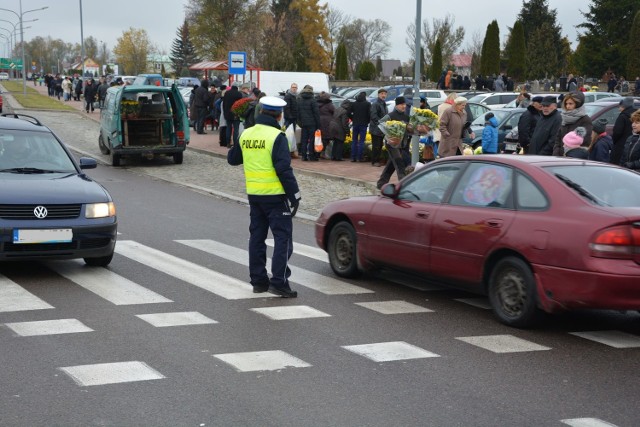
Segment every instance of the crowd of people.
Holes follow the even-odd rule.
[[[125,83],[121,78],[108,82],[107,76],[102,76],[97,81],[92,77],[81,78],[77,75],[71,76],[65,76],[58,74],[46,74],[42,79],[47,89],[49,97],[54,97],[59,100],[84,102],[85,111],[88,113],[93,112],[97,109],[103,109],[108,87],[116,85],[125,85]]]

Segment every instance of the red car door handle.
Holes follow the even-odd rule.
[[[503,223],[503,221],[498,219],[489,219],[491,220],[487,220],[487,224],[491,227],[498,228],[502,227]]]
[[[429,212],[421,211],[419,212],[417,212],[416,215],[417,218],[425,219],[429,217],[430,213]]]

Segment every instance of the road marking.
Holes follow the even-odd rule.
[[[249,309],[263,315],[273,320],[284,320],[308,318],[327,317],[331,317],[331,315],[308,306],[284,306],[280,307],[275,307],[255,308]]]
[[[565,419],[561,420],[561,422],[570,426],[575,427],[618,427],[615,425],[607,422],[596,418],[577,418],[573,419]]]
[[[0,275],[0,312],[10,312],[49,309],[55,308],[43,300],[37,297],[20,286],[5,276]]]
[[[303,256],[323,262],[328,264],[328,254],[323,250],[317,247],[302,244],[294,242],[293,249],[294,249],[294,253]],[[267,239],[266,244],[271,247],[274,247],[274,239]]]
[[[50,335],[91,332],[94,330],[85,325],[77,319],[57,319],[55,320],[36,321],[24,322],[6,323],[5,325],[20,336],[35,336]]]
[[[510,335],[490,335],[487,336],[455,337],[459,340],[496,353],[509,353],[518,352],[537,351],[550,350],[551,348],[547,347]]]
[[[196,264],[133,241],[119,241],[115,248],[117,253],[183,281],[227,299],[231,300],[256,298],[275,297],[270,294],[254,294],[250,284],[206,268]]]
[[[572,332],[570,334],[603,344],[616,348],[636,348],[640,347],[640,337],[620,331],[614,330],[603,331]]]
[[[166,377],[143,362],[137,361],[124,362],[108,363],[72,366],[59,368],[73,379],[79,386],[90,386],[151,380],[162,379]]]
[[[290,281],[328,295],[360,294],[369,293],[373,293],[373,291],[338,280],[334,278],[318,274],[289,264],[291,271]],[[176,242],[192,247],[227,260],[248,266],[248,251],[247,251],[212,240],[176,240]],[[271,259],[267,258],[267,270],[270,270]]]
[[[133,282],[107,269],[99,267],[88,267],[77,261],[68,261],[57,263],[49,263],[48,266],[57,273],[112,303],[116,305],[128,305],[143,304],[166,303],[173,301],[164,297]]]
[[[344,349],[360,355],[376,362],[382,362],[414,359],[440,357],[439,355],[428,351],[416,346],[400,341],[395,342],[389,342],[366,344],[362,345],[342,346]]]
[[[384,301],[380,302],[365,302],[355,303],[355,304],[363,307],[386,315],[391,314],[423,313],[429,313],[434,311],[424,307],[403,301]]]
[[[221,354],[214,355],[214,357],[230,365],[240,372],[265,371],[272,371],[279,370],[291,367],[303,368],[313,366],[281,350],[265,351]]]
[[[217,324],[218,322],[205,316],[198,312],[175,312],[171,313],[158,313],[138,315],[135,316],[156,327],[167,327],[191,325],[213,324]]]
[[[487,310],[493,309],[492,308],[489,302],[488,298],[482,297],[478,297],[480,298],[471,298],[455,299],[455,301],[458,301],[475,307]]]

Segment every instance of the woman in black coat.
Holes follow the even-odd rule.
[[[620,165],[640,173],[640,110],[636,110],[631,116],[632,128],[632,134],[626,141],[622,155]]]
[[[343,156],[344,142],[350,131],[349,126],[349,119],[351,112],[351,102],[348,100],[344,100],[339,107],[335,111],[330,126],[330,134],[333,141],[331,159],[337,161],[343,161]]]
[[[331,158],[331,153],[325,153],[331,139],[330,128],[330,124],[334,116],[335,108],[330,98],[329,94],[325,92],[321,92],[318,98],[318,102],[320,119],[320,127],[323,146],[323,157],[327,158]]]

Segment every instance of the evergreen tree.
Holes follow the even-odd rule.
[[[485,39],[483,45],[481,61],[481,71],[484,76],[500,74],[500,52],[499,29],[498,23],[494,19],[487,27],[487,31],[485,35]]]
[[[199,60],[195,52],[195,49],[190,38],[189,28],[186,18],[182,26],[177,31],[177,38],[174,40],[169,58],[170,58],[176,76],[184,76],[183,71],[193,64],[199,62]]]
[[[426,74],[427,67],[425,59],[424,49],[422,46],[420,49],[420,61],[419,76],[420,80],[423,80],[423,77],[427,75]]]
[[[437,83],[440,77],[440,75],[443,69],[442,58],[442,49],[441,44],[439,38],[434,45],[433,52],[431,53],[432,57],[432,63],[430,69],[430,80]]]
[[[508,75],[517,80],[522,80],[525,75],[527,54],[526,49],[525,36],[524,27],[520,21],[516,21],[511,31],[511,34],[505,51],[507,59],[507,69]]]
[[[375,66],[372,62],[368,61],[364,61],[360,66],[358,75],[361,80],[369,81],[370,80],[374,80],[376,75],[376,70]]]
[[[556,46],[553,45],[553,38],[549,36],[551,29],[550,23],[546,23],[534,31],[529,39],[528,50],[527,78],[532,79],[537,79],[554,76],[559,72],[558,59],[555,53]]]
[[[383,70],[382,61],[380,56],[377,56],[376,63],[376,75],[379,79],[382,74]]]
[[[640,75],[640,49],[639,51],[640,43],[640,9],[636,14],[629,34],[628,47],[629,54],[628,57],[626,72],[628,76],[627,80],[631,80]]]
[[[523,2],[522,8],[517,18],[524,25],[525,38],[529,52],[528,56],[531,60],[531,49],[530,42],[534,32],[538,32],[543,25],[547,25],[550,31],[546,34],[546,38],[552,40],[548,45],[550,50],[545,53],[544,57],[539,57],[535,61],[539,63],[546,63],[547,70],[547,74],[556,75],[560,74],[559,65],[559,61],[562,47],[561,43],[562,31],[561,27],[557,22],[557,10],[548,8],[548,0],[530,0]],[[528,69],[525,75],[532,75],[537,74]],[[601,0],[591,0],[594,1],[603,1]],[[534,66],[539,67],[536,63]],[[544,44],[547,44],[545,40]]]
[[[336,80],[348,80],[348,68],[346,46],[341,41],[338,46],[336,52],[336,70],[335,74]]]

